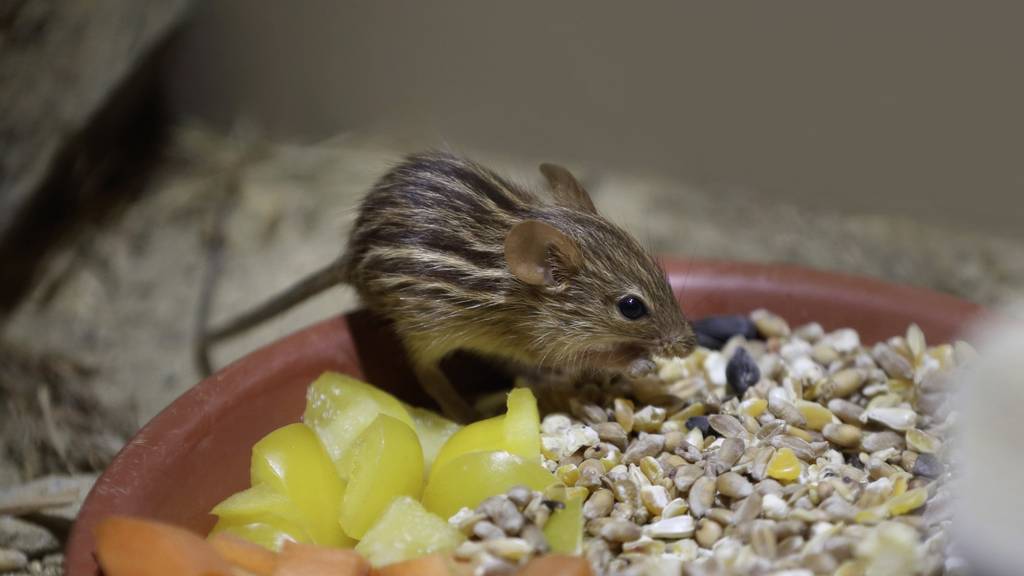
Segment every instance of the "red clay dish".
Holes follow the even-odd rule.
[[[216,520],[207,512],[224,497],[247,486],[251,445],[275,428],[300,420],[308,384],[326,369],[345,372],[367,380],[414,404],[429,405],[429,401],[417,388],[393,336],[382,322],[361,310],[317,323],[245,356],[192,388],[152,420],[125,446],[97,482],[83,505],[68,542],[65,564],[67,576],[92,576],[99,573],[93,554],[93,527],[108,514],[129,514],[166,521],[205,533]],[[677,298],[690,318],[767,308],[785,317],[793,325],[816,320],[826,328],[853,327],[867,344],[904,332],[911,322],[919,324],[930,342],[950,341],[984,311],[980,307],[949,296],[917,288],[787,266],[678,260],[664,262]]]

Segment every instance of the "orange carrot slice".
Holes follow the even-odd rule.
[[[161,522],[123,516],[111,516],[101,521],[95,531],[97,556],[105,576],[231,576],[232,570],[228,562],[219,556],[213,546],[201,537],[187,530]]]
[[[221,532],[211,537],[209,541],[220,556],[232,564],[256,576],[272,576],[277,562],[277,555],[263,547],[228,533]]]
[[[455,563],[449,556],[435,554],[387,565],[373,570],[372,576],[453,576],[457,574]]]
[[[520,576],[593,576],[592,570],[588,562],[583,557],[563,555],[544,555],[531,560],[515,575]]]
[[[330,548],[309,544],[290,542],[285,542],[277,560],[273,576],[367,576],[370,571],[369,562],[361,555],[351,550]]]

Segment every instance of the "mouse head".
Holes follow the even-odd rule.
[[[599,215],[586,191],[565,168],[545,163],[540,169],[548,180],[557,205],[544,208],[514,226],[505,239],[505,255],[509,270],[522,284],[522,292],[529,305],[519,327],[530,335],[535,347],[534,353],[552,367],[570,370],[592,368],[634,372],[640,367],[652,367],[651,356],[685,356],[696,346],[693,330],[681,311],[663,271],[651,255],[628,233]]]

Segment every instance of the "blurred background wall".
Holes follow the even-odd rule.
[[[1024,2],[806,3],[709,3],[582,1],[469,2],[448,0],[427,2],[212,0],[203,4],[174,47],[168,84],[173,112],[228,126],[241,114],[264,126],[274,138],[310,139],[353,129],[410,138],[425,145],[480,148],[515,155],[663,175],[706,189],[752,194],[761,200],[868,213],[888,213],[1003,235],[1024,235],[1019,219],[1024,209],[1024,76],[1022,72]]]

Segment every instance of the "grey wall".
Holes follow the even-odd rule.
[[[281,137],[309,138],[355,129],[572,162],[658,173],[711,189],[748,191],[770,202],[780,200],[866,212],[887,211],[999,233],[1024,235],[1018,219],[1024,208],[1024,80],[1022,76],[1024,2],[701,3],[586,1],[459,2],[211,0],[181,39],[170,78],[174,104],[180,112],[226,123],[244,112]]]

